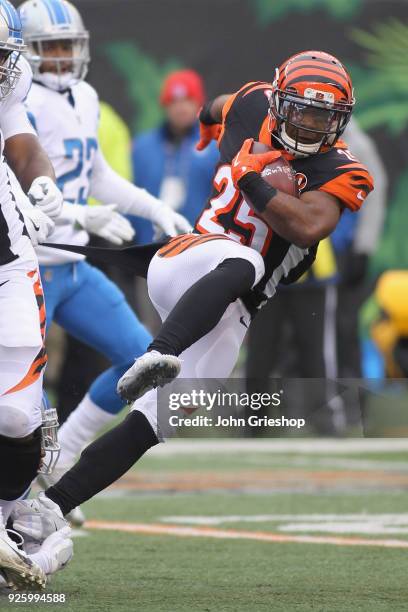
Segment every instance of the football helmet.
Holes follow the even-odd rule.
[[[23,29],[23,35],[27,48],[27,58],[32,68],[34,80],[56,91],[63,91],[85,78],[87,73],[90,58],[89,47],[89,34],[76,7],[66,0],[27,0],[18,8]],[[56,42],[68,44],[68,53],[61,57],[57,52],[52,56],[53,42],[55,47]],[[45,63],[53,66],[53,70],[46,71],[42,68]]]
[[[17,66],[17,62],[21,53],[25,48],[22,36],[22,28],[20,19],[17,11],[8,0],[0,0],[0,100],[3,100],[16,86],[21,74],[21,70]]]
[[[270,99],[270,131],[288,152],[297,157],[305,157],[321,152],[323,148],[333,146],[344,131],[350,118],[355,103],[352,84],[349,74],[339,60],[330,54],[319,51],[305,51],[292,56],[277,69]]]

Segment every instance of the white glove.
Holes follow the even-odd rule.
[[[87,232],[94,234],[111,242],[117,245],[121,245],[125,242],[132,240],[135,234],[133,227],[126,218],[116,211],[117,205],[112,204],[108,205],[84,206],[79,207],[83,210],[77,209],[76,220]]]
[[[53,220],[40,210],[41,209],[35,206],[28,208],[28,203],[26,208],[21,208],[20,210],[23,216],[25,225],[32,243],[35,248],[39,244],[46,241],[47,237],[51,234],[55,226]]]
[[[15,503],[11,516],[13,523],[13,527],[18,533],[22,534],[26,542],[35,541],[37,545],[42,543],[48,536],[69,525],[63,517],[60,509],[58,505],[48,498],[41,491],[37,498],[19,501]]]
[[[180,214],[175,212],[168,205],[162,204],[152,206],[151,220],[155,228],[155,238],[162,234],[173,236],[180,234],[191,232],[192,227],[186,218]]]
[[[46,214],[52,218],[58,217],[61,211],[63,203],[63,195],[51,178],[46,176],[37,177],[33,182],[27,195],[32,204],[37,206]]]
[[[59,570],[63,569],[73,557],[73,543],[71,539],[72,529],[68,526],[66,526],[53,533],[45,539],[40,548],[39,553],[48,555],[49,567],[47,570],[47,575],[52,574]],[[35,553],[29,556],[36,563],[36,558]]]

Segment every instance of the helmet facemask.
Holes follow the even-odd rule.
[[[305,87],[302,95],[295,88],[289,87],[285,90],[277,88],[278,74],[274,84],[274,89],[270,99],[271,130],[274,136],[288,152],[297,157],[305,157],[319,153],[326,147],[330,147],[334,145],[344,131],[350,118],[354,104],[354,98],[349,101],[340,99],[330,89],[321,87],[319,83],[311,83]]]
[[[4,99],[14,90],[21,75],[21,70],[17,67],[17,63],[20,56],[20,52],[10,50],[8,47],[3,46],[3,43],[0,43],[0,100]]]
[[[58,431],[59,423],[56,409],[49,407],[47,402],[44,397],[41,407],[42,419],[41,431],[42,439],[41,445],[42,447],[42,459],[39,471],[40,473],[48,475],[52,473],[58,461],[61,451],[61,447],[58,441]]]
[[[32,67],[34,80],[40,82],[46,86],[57,91],[63,91],[83,80],[86,76],[90,59],[89,48],[89,36],[87,32],[75,35],[52,37],[31,39],[28,45],[28,58]],[[57,45],[66,48],[67,52],[62,56],[58,54],[53,55],[52,47]]]

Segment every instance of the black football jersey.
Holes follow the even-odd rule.
[[[224,106],[222,130],[219,142],[220,158],[213,181],[213,190],[207,203],[196,222],[195,231],[201,233],[222,233],[260,252],[265,261],[265,276],[253,290],[251,298],[255,306],[274,294],[279,281],[288,284],[294,282],[310,267],[315,258],[318,244],[305,250],[292,244],[274,232],[264,219],[253,210],[233,184],[230,167],[232,160],[241,148],[245,139],[251,138],[276,149],[282,149],[281,145],[271,136],[271,119],[269,113],[269,101],[272,89],[271,84],[264,82],[253,82],[246,85],[230,98]],[[284,152],[284,156],[289,160],[296,174],[300,193],[316,190],[325,191],[339,199],[344,206],[356,212],[373,187],[372,179],[366,168],[350,153],[345,143],[339,142],[336,146],[318,154],[296,159]]]

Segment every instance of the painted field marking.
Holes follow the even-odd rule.
[[[149,535],[170,535],[178,537],[195,537],[240,540],[250,540],[275,543],[329,544],[339,546],[362,546],[390,548],[408,548],[408,540],[380,540],[348,537],[336,537],[297,535],[290,535],[267,532],[235,530],[226,530],[208,527],[185,527],[174,525],[170,525],[138,523],[109,522],[103,521],[87,521],[84,526],[89,529],[116,531]]]
[[[197,515],[187,516],[169,516],[161,517],[160,521],[166,523],[174,523],[198,525],[219,525],[225,523],[248,522],[252,523],[261,522],[279,522],[294,521],[322,522],[326,521],[331,522],[339,521],[346,522],[360,521],[358,522],[371,521],[395,525],[408,525],[408,513],[402,514],[380,514],[354,513],[352,514],[269,514],[247,515],[235,515],[201,516]]]
[[[186,525],[207,525],[216,526],[228,523],[260,523],[269,522],[280,523],[276,528],[281,532],[321,532],[338,534],[343,533],[394,535],[395,534],[408,534],[408,514],[380,514],[357,513],[353,514],[287,514],[277,515],[273,514],[253,515],[199,516],[171,516],[161,517],[160,521],[164,523],[173,523]]]

